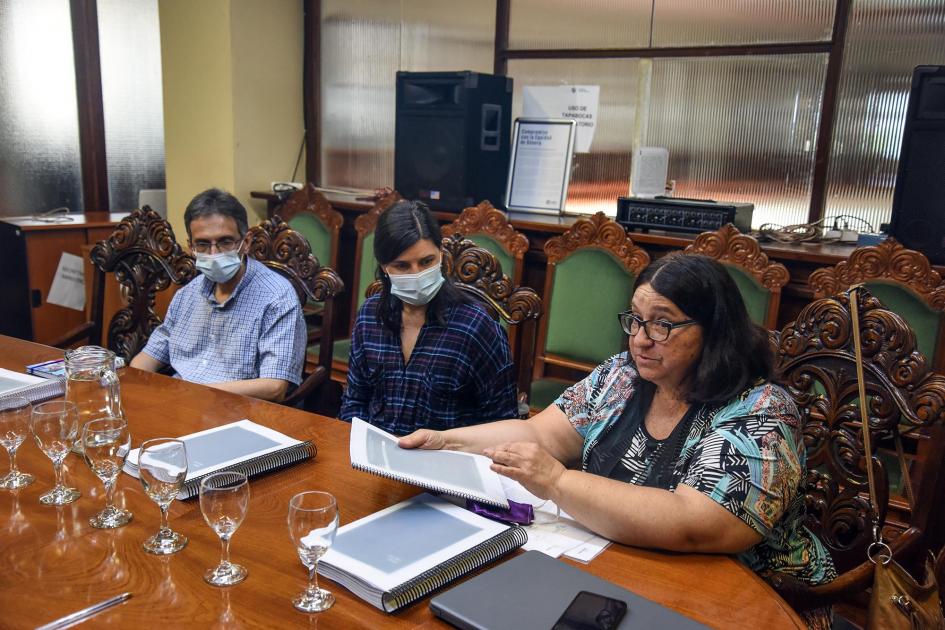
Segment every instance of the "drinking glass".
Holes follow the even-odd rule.
[[[120,417],[104,417],[87,422],[83,428],[81,441],[84,458],[95,475],[103,482],[105,489],[105,509],[88,520],[93,528],[105,529],[117,528],[125,525],[132,520],[132,512],[114,506],[113,499],[116,482],[130,450],[131,440],[130,432],[125,420]]]
[[[295,607],[304,612],[318,612],[326,610],[334,604],[335,598],[330,592],[317,586],[317,562],[328,550],[334,540],[338,525],[338,514],[336,500],[331,494],[319,491],[310,491],[297,494],[289,501],[288,522],[289,535],[295,545],[302,564],[309,570],[308,587],[292,601]]]
[[[29,400],[23,397],[12,396],[0,400],[0,445],[7,450],[10,461],[10,470],[8,474],[0,478],[0,488],[9,489],[17,489],[28,485],[34,481],[33,475],[20,472],[16,466],[16,452],[30,432],[30,423],[31,405]]]
[[[31,429],[35,440],[40,449],[53,461],[56,483],[54,488],[40,497],[40,502],[47,505],[62,505],[74,502],[82,495],[77,489],[68,487],[63,482],[62,464],[72,448],[78,432],[78,413],[74,403],[67,401],[49,401],[33,407],[31,417]]]
[[[188,539],[184,536],[171,530],[168,524],[168,508],[179,493],[185,481],[188,470],[187,454],[184,442],[176,439],[160,438],[145,441],[139,449],[138,466],[139,476],[146,494],[157,503],[161,511],[161,523],[159,531],[142,543],[144,550],[152,554],[163,555],[173,554],[181,550],[187,545]]]
[[[249,500],[249,488],[246,475],[236,472],[220,472],[208,476],[201,481],[199,492],[199,499],[202,515],[207,523],[220,537],[222,545],[222,555],[220,564],[204,574],[205,581],[216,586],[228,586],[242,582],[248,576],[245,567],[229,562],[229,541],[246,516]]]

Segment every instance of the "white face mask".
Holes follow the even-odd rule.
[[[391,293],[407,303],[413,305],[424,305],[430,302],[438,292],[445,280],[440,269],[440,262],[417,274],[388,274],[391,284]]]
[[[205,254],[195,253],[196,263],[197,269],[205,275],[211,281],[217,283],[225,283],[234,277],[239,270],[242,263],[238,247],[236,250],[229,252],[223,252],[215,254]]]

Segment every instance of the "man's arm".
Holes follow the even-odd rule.
[[[278,402],[284,399],[287,390],[290,383],[282,379],[264,378],[249,379],[206,384],[210,387],[234,393],[270,401]]]
[[[129,365],[134,368],[152,372],[157,372],[164,368],[166,364],[156,359],[143,351],[137,354],[131,361]]]

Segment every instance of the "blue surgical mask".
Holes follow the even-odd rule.
[[[205,254],[195,253],[197,269],[205,275],[210,280],[215,283],[225,283],[234,277],[239,270],[242,263],[239,249],[229,252],[223,252],[215,254]]]
[[[427,304],[435,297],[445,280],[441,272],[439,262],[428,269],[416,274],[388,274],[391,284],[391,293],[406,303],[417,306]]]

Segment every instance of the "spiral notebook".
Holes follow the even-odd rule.
[[[198,496],[201,479],[216,472],[229,471],[241,472],[248,477],[271,471],[314,457],[317,451],[314,443],[310,441],[300,441],[246,419],[181,437],[187,449],[188,472],[186,480],[178,498],[183,500]],[[123,470],[134,477],[139,478],[138,463],[140,449],[134,449],[129,453]]]
[[[24,374],[0,368],[0,398],[11,396],[21,396],[27,398],[31,403],[36,403],[63,395],[65,391],[65,382],[62,378],[48,379],[28,374]]]
[[[524,529],[490,520],[429,494],[422,494],[339,528],[333,545],[318,563],[318,573],[338,583],[381,610],[393,612],[419,599],[464,575],[515,550],[528,540]]]
[[[358,418],[353,418],[350,438],[350,455],[352,467],[438,492],[478,501],[502,508],[509,509],[509,503],[499,475],[490,469],[491,460],[481,455],[456,451],[440,450],[402,449],[397,444],[398,438]]]

